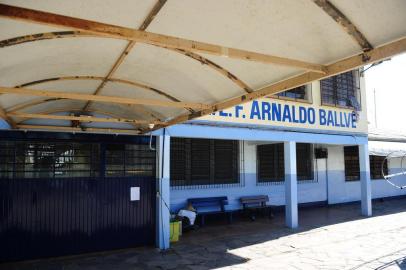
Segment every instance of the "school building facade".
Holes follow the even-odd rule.
[[[9,260],[33,258],[154,244],[163,249],[169,248],[169,215],[187,207],[188,198],[227,196],[226,210],[241,210],[240,197],[250,195],[268,195],[270,206],[285,206],[286,225],[291,228],[299,227],[298,208],[299,204],[316,203],[332,204],[361,201],[361,213],[366,216],[372,215],[371,200],[375,198],[404,195],[405,191],[389,186],[382,177],[382,163],[385,156],[369,156],[364,78],[361,70],[356,70],[284,92],[276,96],[253,101],[196,120],[155,131],[151,136],[138,136],[76,133],[10,131],[5,124],[1,133],[0,165],[2,205],[1,221],[3,226],[1,237],[4,244],[2,259]],[[399,170],[400,166],[391,161],[383,166],[384,174]]]
[[[365,84],[362,70],[355,70],[282,93],[277,96],[258,100],[223,111],[186,124],[169,127],[161,134],[169,147],[166,163],[170,163],[166,176],[169,180],[167,200],[173,213],[187,206],[187,198],[219,196],[228,196],[228,210],[241,209],[240,197],[250,195],[268,195],[270,200],[269,205],[286,206],[286,223],[288,227],[294,228],[301,225],[298,219],[298,205],[320,203],[334,204],[361,201],[361,213],[366,216],[372,215],[371,199],[404,195],[406,191],[395,188],[387,183],[382,174],[398,172],[401,168],[400,160],[385,161],[385,154],[369,155],[368,146],[368,124],[366,112]],[[394,181],[404,181],[401,176]]]

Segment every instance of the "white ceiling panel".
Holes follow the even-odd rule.
[[[116,72],[117,77],[131,80],[135,80],[146,83],[161,90],[165,91],[169,94],[179,98],[183,101],[188,101],[210,103],[244,93],[244,91],[229,80],[229,79],[197,61],[178,53],[165,49],[153,46],[139,44],[133,49],[124,62]]]
[[[348,19],[362,32],[367,39],[374,47],[382,45],[396,39],[406,36],[406,0],[356,0],[358,1],[350,0],[330,0],[341,12],[345,14]]]
[[[102,0],[104,1],[96,0],[72,0],[66,1],[44,0],[33,0],[29,1],[25,0],[1,0],[0,3],[27,8],[33,9],[84,19],[133,28],[138,28],[141,24],[155,3],[155,0]]]
[[[0,49],[0,80],[0,85],[5,86],[12,86],[41,79],[63,76],[85,75],[102,76],[106,75],[124,47],[127,42],[120,40],[93,38],[70,38],[66,39],[46,40],[28,43]]]
[[[166,2],[147,30],[152,32],[305,61],[320,64],[328,64],[361,52],[359,44],[335,21],[311,0],[221,0],[171,0]],[[125,48],[129,41],[96,37],[66,37],[57,39],[29,42],[0,48],[0,86],[10,87],[34,81],[67,76],[106,76]],[[115,72],[113,78],[136,81],[160,90],[182,101],[211,104],[244,94],[245,90],[226,76],[207,65],[174,51],[141,43],[137,43]],[[0,0],[1,3],[40,10],[90,20],[138,29],[158,0],[88,0],[57,1],[51,0]],[[355,25],[375,47],[406,36],[406,0],[330,0]],[[232,74],[251,88],[255,90],[305,71],[296,68],[227,58],[211,55],[199,54]],[[90,108],[127,118],[148,120],[157,119],[167,120],[189,111],[185,109],[151,106],[131,106],[93,102]],[[0,18],[0,40],[44,32],[70,30],[32,23]],[[92,94],[100,84],[101,80],[60,80],[26,87],[37,89]],[[153,99],[169,101],[169,99],[152,91],[116,82],[108,82],[100,92],[101,95]],[[40,104],[24,110],[28,112],[41,112],[84,108],[85,101],[60,100]],[[6,94],[0,96],[0,107],[7,110],[17,105],[40,99],[39,97]]]
[[[149,31],[237,48],[286,57],[317,63],[324,63],[353,54],[359,51],[358,45],[329,17],[317,6],[309,0],[275,0],[271,1],[267,0],[250,1],[242,0],[226,0],[222,1],[212,0],[202,1],[192,0],[180,0],[176,1],[169,1],[151,25]]]

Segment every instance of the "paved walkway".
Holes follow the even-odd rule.
[[[0,269],[121,269],[192,269],[197,270],[206,269],[390,269],[406,269],[406,199],[379,202],[373,202],[374,217],[366,218],[359,216],[359,205],[348,205],[300,209],[300,227],[297,231],[284,228],[283,213],[277,213],[274,219],[270,220],[258,218],[254,223],[243,219],[228,226],[220,220],[217,225],[212,225],[184,234],[179,242],[173,245],[170,251],[162,253],[152,248],[142,248],[73,257],[12,264],[0,265]]]

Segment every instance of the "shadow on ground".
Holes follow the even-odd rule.
[[[330,225],[364,219],[360,214],[360,206],[359,203],[336,206],[329,206],[306,208],[300,209],[299,214],[300,229],[294,230],[289,229],[284,226],[284,213],[280,211],[276,212],[274,219],[260,218],[253,222],[242,216],[237,218],[233,224],[227,224],[225,219],[219,218],[207,222],[207,226],[184,234],[179,242],[172,245],[170,250],[162,252],[154,248],[138,248],[84,255],[4,264],[0,265],[0,269],[50,269],[60,270],[77,269],[172,269],[211,269],[244,264],[249,259],[242,256],[238,256],[231,253],[229,251],[277,239],[294,234],[302,234],[308,231]],[[406,198],[397,200],[379,201],[374,202],[373,207],[374,216],[388,215],[405,211]],[[402,269],[406,269],[406,259],[403,257],[381,265],[377,269],[384,269],[396,266]]]

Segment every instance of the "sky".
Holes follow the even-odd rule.
[[[373,67],[365,72],[365,76],[367,103],[367,108],[369,127],[374,128],[382,129],[399,133],[406,134],[406,53],[401,55],[394,57],[389,61],[386,61],[379,65]],[[376,120],[375,117],[375,106],[376,104]],[[374,102],[374,90],[375,92],[375,105]]]

